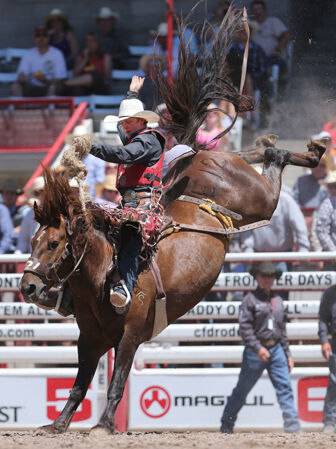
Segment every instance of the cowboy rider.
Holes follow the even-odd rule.
[[[121,206],[135,208],[139,206],[141,196],[148,195],[153,187],[159,188],[161,184],[165,139],[159,131],[147,127],[148,123],[158,122],[159,116],[151,111],[144,110],[142,102],[138,99],[138,95],[143,85],[145,77],[133,76],[126,97],[120,105],[117,129],[123,145],[111,145],[93,142],[90,150],[91,154],[105,161],[119,164],[117,176],[117,187],[122,196]],[[122,227],[121,236],[121,246],[118,258],[118,268],[121,279],[110,293],[110,303],[122,312],[130,302],[137,276],[138,266],[138,260],[142,243],[141,236],[133,223]],[[104,121],[109,122],[117,120],[112,116],[107,116]]]

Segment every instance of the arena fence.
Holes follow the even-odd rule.
[[[218,429],[220,416],[226,400],[236,383],[243,351],[236,322],[240,303],[235,301],[202,301],[176,323],[172,324],[151,342],[141,346],[137,352],[129,383],[128,412],[125,408],[126,398],[122,404],[121,428],[126,429],[126,418],[129,430],[161,429]],[[8,367],[0,370],[1,382],[0,393],[6,408],[6,419],[0,422],[0,428],[34,427],[52,421],[62,408],[72,385],[76,371],[71,365],[77,364],[77,350],[73,343],[78,338],[78,330],[75,322],[67,322],[55,312],[42,310],[33,305],[20,302],[1,302],[0,310],[0,363],[6,363]],[[295,399],[303,428],[321,427],[322,409],[328,371],[321,355],[317,334],[317,316],[321,292],[336,281],[334,272],[313,271],[285,272],[273,288],[280,291],[299,292],[300,297],[285,302],[289,321],[287,328],[295,363],[301,367],[293,369],[292,382]],[[282,428],[281,415],[271,383],[265,374],[251,392],[237,422],[237,428]],[[95,424],[105,403],[109,363],[106,357],[101,360],[100,366],[85,400],[75,416],[73,428],[88,428]],[[229,254],[225,261],[250,263],[256,260],[314,261],[336,259],[336,253],[259,253],[253,254]],[[248,273],[221,273],[213,289],[214,292],[248,291],[255,288],[255,281]],[[17,273],[1,273],[0,278],[0,291],[16,294],[22,273],[22,266],[28,255],[1,255],[0,262],[17,263]]]

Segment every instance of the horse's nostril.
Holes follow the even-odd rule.
[[[36,289],[36,286],[33,284],[27,284],[23,286],[21,286],[21,290],[23,294],[28,295],[28,296],[34,293]]]

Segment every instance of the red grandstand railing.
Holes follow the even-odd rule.
[[[65,136],[71,132],[78,122],[84,119],[86,115],[86,109],[88,105],[86,102],[82,102],[74,111],[66,125],[53,144],[50,148],[48,152],[24,187],[24,190],[32,186],[34,179],[42,174],[43,169],[43,165],[48,166],[62,146],[64,144]]]
[[[0,152],[3,153],[13,152],[17,153],[28,152],[44,152],[48,151],[57,137],[73,114],[75,109],[74,99],[71,97],[65,97],[49,98],[23,98],[17,99],[9,98],[0,100]]]

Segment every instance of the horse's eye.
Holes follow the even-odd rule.
[[[54,250],[58,247],[59,243],[58,241],[51,241],[53,242],[49,242],[48,245],[48,250]]]

